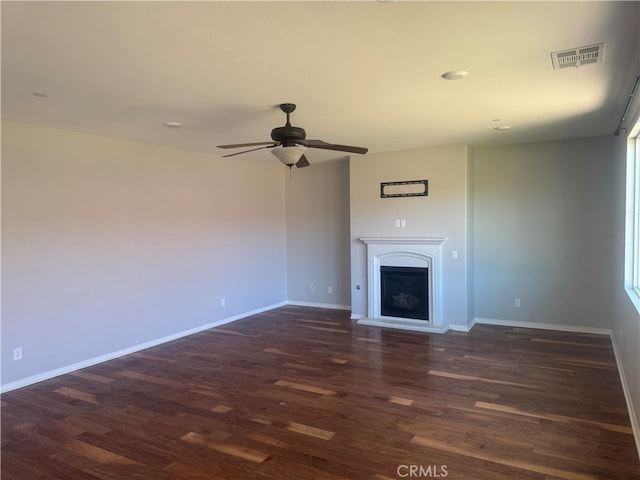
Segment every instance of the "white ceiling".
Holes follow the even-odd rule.
[[[276,106],[284,101],[298,104],[291,123],[306,129],[308,138],[367,147],[373,152],[465,142],[475,145],[514,143],[611,134],[617,127],[635,78],[640,70],[640,2],[554,2],[342,2],[1,2],[2,29],[2,118],[12,120],[216,154],[231,153],[217,149],[217,144],[268,141],[271,128],[284,125],[284,115]],[[606,42],[603,63],[559,70],[552,69],[550,52],[598,43]],[[445,81],[440,74],[452,70],[469,70],[469,76],[459,81]],[[343,156],[338,152],[308,151],[310,162]],[[168,120],[182,123],[181,129],[162,126]],[[512,125],[508,132],[495,131],[499,125]],[[266,157],[265,150],[246,155]]]

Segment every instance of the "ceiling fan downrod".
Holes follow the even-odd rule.
[[[280,108],[286,115],[286,126],[291,126],[290,121],[290,113],[291,113],[296,110],[296,105],[291,103],[282,103],[284,104],[280,104]]]

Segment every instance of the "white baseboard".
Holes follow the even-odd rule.
[[[350,310],[351,306],[347,305],[329,304],[321,303],[305,302],[293,301],[289,300],[284,303],[288,305],[301,306],[319,308],[335,309],[340,310]]]
[[[476,318],[473,318],[470,324],[449,324],[449,329],[454,331],[465,332],[469,332],[475,326],[476,322]]]
[[[605,335],[612,335],[612,329],[594,327],[578,326],[572,325],[530,322],[526,322],[498,319],[494,319],[477,317],[473,319],[473,325],[478,324],[483,324],[524,328],[528,328],[563,331],[581,333],[587,333]]]
[[[0,385],[0,393],[4,393],[56,377],[68,373],[134,353],[190,335],[236,321],[246,317],[284,306],[286,302],[281,302],[237,315],[229,317],[173,334],[129,347],[55,369],[44,372],[15,381]]]
[[[634,408],[629,387],[627,382],[625,373],[616,341],[615,337],[612,333],[611,339],[621,382],[629,414],[632,429],[639,458],[640,458],[640,424]]]

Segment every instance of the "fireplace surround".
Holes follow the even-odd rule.
[[[442,246],[447,237],[363,237],[359,239],[367,245],[367,315],[357,321],[361,324],[438,333],[445,333],[448,328],[444,321],[442,313],[442,304],[443,300],[442,291]],[[427,309],[424,315],[413,314],[406,317],[393,312],[383,311],[382,305],[381,267],[392,267],[416,269],[422,269],[426,277],[427,293]],[[416,302],[409,297],[399,297],[400,302]],[[403,292],[407,295],[418,296],[407,292]]]

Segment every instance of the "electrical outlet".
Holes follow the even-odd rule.
[[[328,289],[328,293],[331,294],[333,293],[333,289],[332,286],[329,286]]]
[[[516,308],[520,308],[521,307],[521,303],[520,299],[515,299],[514,301],[514,305]]]
[[[309,289],[310,292],[314,292],[315,290],[315,286],[314,284],[310,284]]]
[[[22,358],[22,348],[20,347],[18,347],[13,349],[13,360],[21,360]]]
[[[226,300],[225,298],[221,298],[220,302],[220,306],[223,307],[227,306],[226,305]]]

